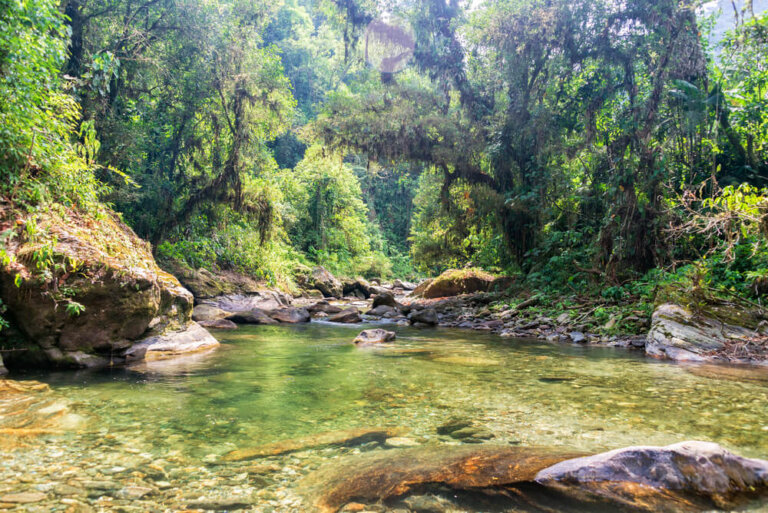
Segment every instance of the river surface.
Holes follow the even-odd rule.
[[[218,458],[230,451],[349,428],[406,427],[406,443],[430,444],[478,442],[436,434],[439,427],[452,419],[469,420],[495,443],[595,452],[633,445],[662,445],[693,439],[717,442],[741,455],[768,459],[768,380],[764,374],[718,377],[684,366],[654,361],[627,350],[551,344],[511,339],[465,330],[397,328],[398,340],[392,347],[360,348],[349,343],[362,327],[314,323],[298,326],[242,326],[234,332],[216,332],[223,346],[211,353],[109,371],[16,376],[43,381],[69,402],[71,410],[85,419],[84,427],[65,436],[49,436],[43,444],[3,455],[5,483],[0,492],[43,490],[54,501],[24,507],[24,511],[65,511],[80,503],[105,511],[176,511],[197,498],[249,497],[253,511],[309,511],[296,489],[302,475],[344,454],[393,449],[374,443],[353,447],[312,448],[295,453],[234,464],[217,464]],[[54,487],[66,481],[68,468],[72,479],[82,473],[117,486],[148,485],[156,491],[133,502],[113,492],[88,491],[88,498],[59,496]]]

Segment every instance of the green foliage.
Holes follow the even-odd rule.
[[[202,214],[192,217],[189,223],[173,232],[168,239],[162,242],[157,249],[157,255],[161,262],[183,262],[195,269],[204,268],[216,270],[232,270],[252,276],[256,279],[263,280],[272,285],[290,286],[294,267],[299,257],[277,232],[263,240],[253,224],[252,219],[227,207],[208,208],[208,214]]]
[[[48,0],[3,0],[0,4],[0,96],[3,100],[0,104],[0,193],[14,202],[31,208],[47,201],[59,201],[89,209],[98,208],[98,197],[104,190],[102,185],[94,179],[92,163],[80,156],[78,148],[71,140],[80,117],[79,105],[65,91],[59,70],[65,62],[67,42],[69,32],[56,3]]]

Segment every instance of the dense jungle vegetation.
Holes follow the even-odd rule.
[[[71,207],[99,216],[110,206],[142,237],[151,242],[160,263],[240,271],[291,288],[295,269],[318,263],[343,276],[412,277],[470,265],[515,276],[528,287],[620,298],[647,295],[662,281],[678,280],[715,292],[759,298],[768,281],[765,210],[768,180],[768,15],[738,10],[735,27],[723,41],[710,42],[708,18],[697,15],[697,2],[673,0],[489,0],[469,3],[456,0],[210,0],[0,0],[0,191],[3,209],[40,210]],[[365,61],[365,26],[388,13],[412,28],[415,44],[412,59],[400,73],[383,73]]]

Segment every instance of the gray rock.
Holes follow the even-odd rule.
[[[415,289],[417,285],[413,283],[406,281],[398,279],[393,280],[393,287],[398,288],[400,288],[404,290],[410,291]]]
[[[371,295],[370,288],[371,284],[360,276],[353,281],[348,282],[344,284],[343,289],[343,294],[352,296],[356,297],[360,297],[363,299],[368,299]]]
[[[8,374],[8,370],[5,368],[2,357],[2,354],[0,354],[0,376],[6,375]]]
[[[653,357],[683,361],[703,361],[711,359],[710,353],[722,349],[729,339],[747,338],[752,336],[753,332],[745,328],[726,324],[718,320],[699,315],[695,315],[689,310],[681,306],[667,303],[659,306],[653,313],[651,327],[647,337],[646,346],[646,353]]]
[[[202,321],[212,321],[225,318],[228,314],[227,312],[217,307],[207,304],[200,304],[195,306],[192,312],[192,319],[199,322]]]
[[[389,331],[382,329],[363,330],[354,340],[355,344],[363,345],[383,343],[394,341],[396,338],[395,332]]]
[[[308,310],[310,314],[314,315],[321,312],[328,314],[333,314],[341,312],[342,308],[335,305],[331,305],[328,301],[322,300],[310,306],[309,305]]]
[[[46,499],[46,494],[41,492],[21,492],[19,493],[13,493],[0,496],[0,503],[27,504],[38,502]]]
[[[396,314],[397,310],[394,307],[386,305],[380,305],[370,309],[366,314],[377,317],[384,317],[385,315],[389,315]]]
[[[408,318],[412,324],[419,324],[433,326],[438,324],[438,319],[436,311],[432,308],[427,308],[421,310],[413,311],[409,314]]]
[[[451,438],[468,441],[471,440],[486,440],[494,438],[496,436],[489,430],[483,427],[470,426],[452,431],[449,435]]]
[[[379,306],[383,305],[395,308],[398,306],[393,293],[388,291],[383,291],[375,296],[373,300],[372,307],[375,308]]]
[[[436,497],[425,495],[416,495],[405,498],[403,502],[407,505],[409,509],[415,513],[444,513],[449,510],[450,505],[445,503]]]
[[[271,317],[265,312],[257,308],[255,308],[248,311],[237,312],[228,316],[227,319],[232,322],[240,324],[278,324],[278,322]]]
[[[590,494],[631,505],[643,506],[642,510],[659,511],[677,511],[675,501],[691,498],[706,499],[719,508],[729,509],[743,498],[749,498],[768,492],[768,461],[744,458],[736,455],[713,443],[690,441],[663,447],[640,446],[620,449],[592,456],[567,460],[540,471],[535,478],[537,483],[565,491],[585,491]],[[653,503],[655,493],[659,493],[658,504]],[[639,495],[637,485],[641,485],[645,491]]]
[[[229,497],[227,498],[213,498],[209,499],[203,498],[189,502],[186,506],[191,509],[211,510],[218,511],[244,509],[249,508],[255,501],[249,497]]]
[[[107,368],[110,364],[110,359],[108,358],[90,354],[79,351],[63,352],[63,358],[66,363],[79,368],[92,369]]]
[[[232,330],[237,329],[237,324],[230,320],[226,319],[216,319],[218,320],[200,321],[198,322],[201,326],[207,329]]]
[[[328,317],[328,321],[336,323],[347,323],[349,324],[361,322],[361,316],[356,308],[349,308],[342,311],[332,315]]]
[[[219,347],[219,342],[202,327],[195,322],[190,322],[185,329],[174,331],[169,330],[160,335],[150,337],[130,347],[124,354],[128,361],[149,360],[167,358],[182,354],[191,353]]]
[[[311,317],[307,309],[303,308],[297,308],[289,307],[276,310],[269,313],[270,317],[282,323],[288,323],[290,324],[310,322]]]
[[[270,310],[279,308],[290,305],[290,300],[286,295],[270,290],[266,290],[245,294],[233,294],[223,295],[208,299],[204,299],[200,301],[201,305],[207,305],[232,313],[237,312],[248,311],[253,309]]]
[[[311,280],[313,287],[319,290],[327,297],[337,297],[339,298],[343,296],[343,286],[341,282],[322,266],[318,266],[313,269],[311,275]]]
[[[585,335],[581,332],[577,331],[574,331],[567,334],[573,343],[585,343],[587,340]]]
[[[146,496],[151,494],[155,491],[152,488],[139,486],[126,486],[117,492],[117,496],[124,499],[131,500],[137,500],[141,499]]]

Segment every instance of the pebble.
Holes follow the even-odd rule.
[[[385,445],[395,448],[402,447],[409,447],[420,446],[419,442],[407,437],[393,437],[385,440]]]
[[[13,493],[5,495],[0,498],[0,503],[5,503],[26,504],[38,502],[42,501],[46,499],[46,494],[41,492],[22,492],[18,493]]]

